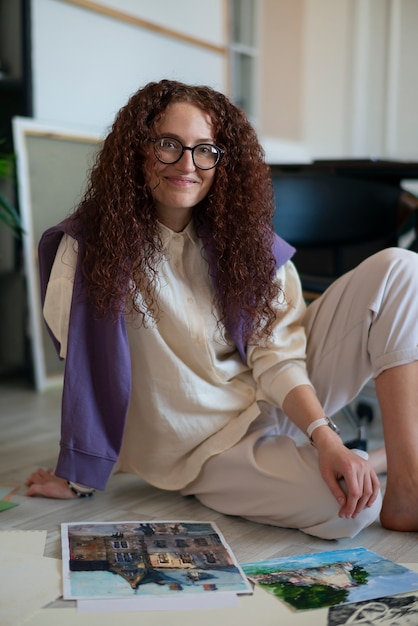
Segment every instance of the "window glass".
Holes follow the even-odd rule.
[[[254,0],[232,0],[232,14],[233,18],[232,23],[232,38],[235,43],[239,43],[250,46],[255,46],[256,42],[255,31],[255,9]]]
[[[256,108],[257,98],[256,79],[258,48],[257,35],[257,4],[255,0],[230,0],[231,22],[230,60],[231,64],[231,97],[234,103],[245,111],[252,123],[256,123]]]

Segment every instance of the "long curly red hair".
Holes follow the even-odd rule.
[[[217,304],[220,312],[220,321],[228,327],[245,318],[244,337],[247,341],[251,334],[269,334],[275,313],[271,304],[279,294],[280,286],[274,281],[275,261],[271,251],[273,232],[272,223],[274,199],[269,169],[255,131],[242,110],[232,104],[226,96],[206,86],[193,86],[170,80],[150,83],[136,92],[119,112],[92,168],[84,197],[72,217],[74,231],[82,235],[83,247],[82,267],[88,296],[102,315],[118,315],[123,311],[134,311],[158,319],[159,311],[155,296],[155,283],[162,254],[156,212],[146,170],[149,159],[149,138],[155,135],[155,129],[169,104],[176,102],[189,102],[201,109],[211,117],[214,142],[226,151],[217,167],[213,183],[207,196],[194,210],[193,217],[197,235],[209,235],[211,258],[215,266]]]

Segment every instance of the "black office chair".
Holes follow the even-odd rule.
[[[317,297],[339,276],[354,267],[373,253],[387,247],[400,245],[400,238],[411,230],[417,235],[417,215],[418,199],[395,184],[390,182],[316,172],[309,173],[305,171],[287,172],[272,166],[272,177],[276,202],[274,217],[274,230],[298,250],[293,259],[300,275],[305,298],[309,301]],[[367,440],[364,426],[373,419],[373,408],[366,402],[358,402],[355,412],[351,405],[343,408],[343,414],[357,430],[357,437],[345,445],[367,449]]]
[[[390,246],[398,246],[402,235],[409,229],[416,229],[416,214],[406,210],[402,201],[406,193],[398,186],[382,182],[321,174],[304,174],[292,176],[272,176],[276,200],[276,210],[274,216],[274,230],[298,249],[294,261],[301,275],[303,288],[314,297],[340,275],[351,269],[374,252]]]

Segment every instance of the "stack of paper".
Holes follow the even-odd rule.
[[[49,603],[55,600],[62,595],[61,568],[61,561],[43,556],[46,538],[46,531],[0,531],[0,553],[2,557],[0,564],[0,626],[19,626],[30,616]]]

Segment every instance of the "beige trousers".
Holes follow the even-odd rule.
[[[332,415],[355,398],[366,382],[388,368],[418,360],[418,254],[392,247],[377,253],[340,278],[317,300],[308,307],[305,320],[307,338],[307,365],[310,376],[326,414]],[[320,475],[316,449],[307,443],[300,444],[300,432],[281,412],[264,403],[260,408],[260,415],[244,438],[230,449],[208,460],[196,480],[181,491],[182,495],[193,495],[205,505],[222,513],[240,516],[257,522],[299,529],[309,534],[328,539],[352,537],[378,518],[381,506],[380,497],[371,508],[364,509],[355,519],[342,519],[338,517],[339,506]]]

